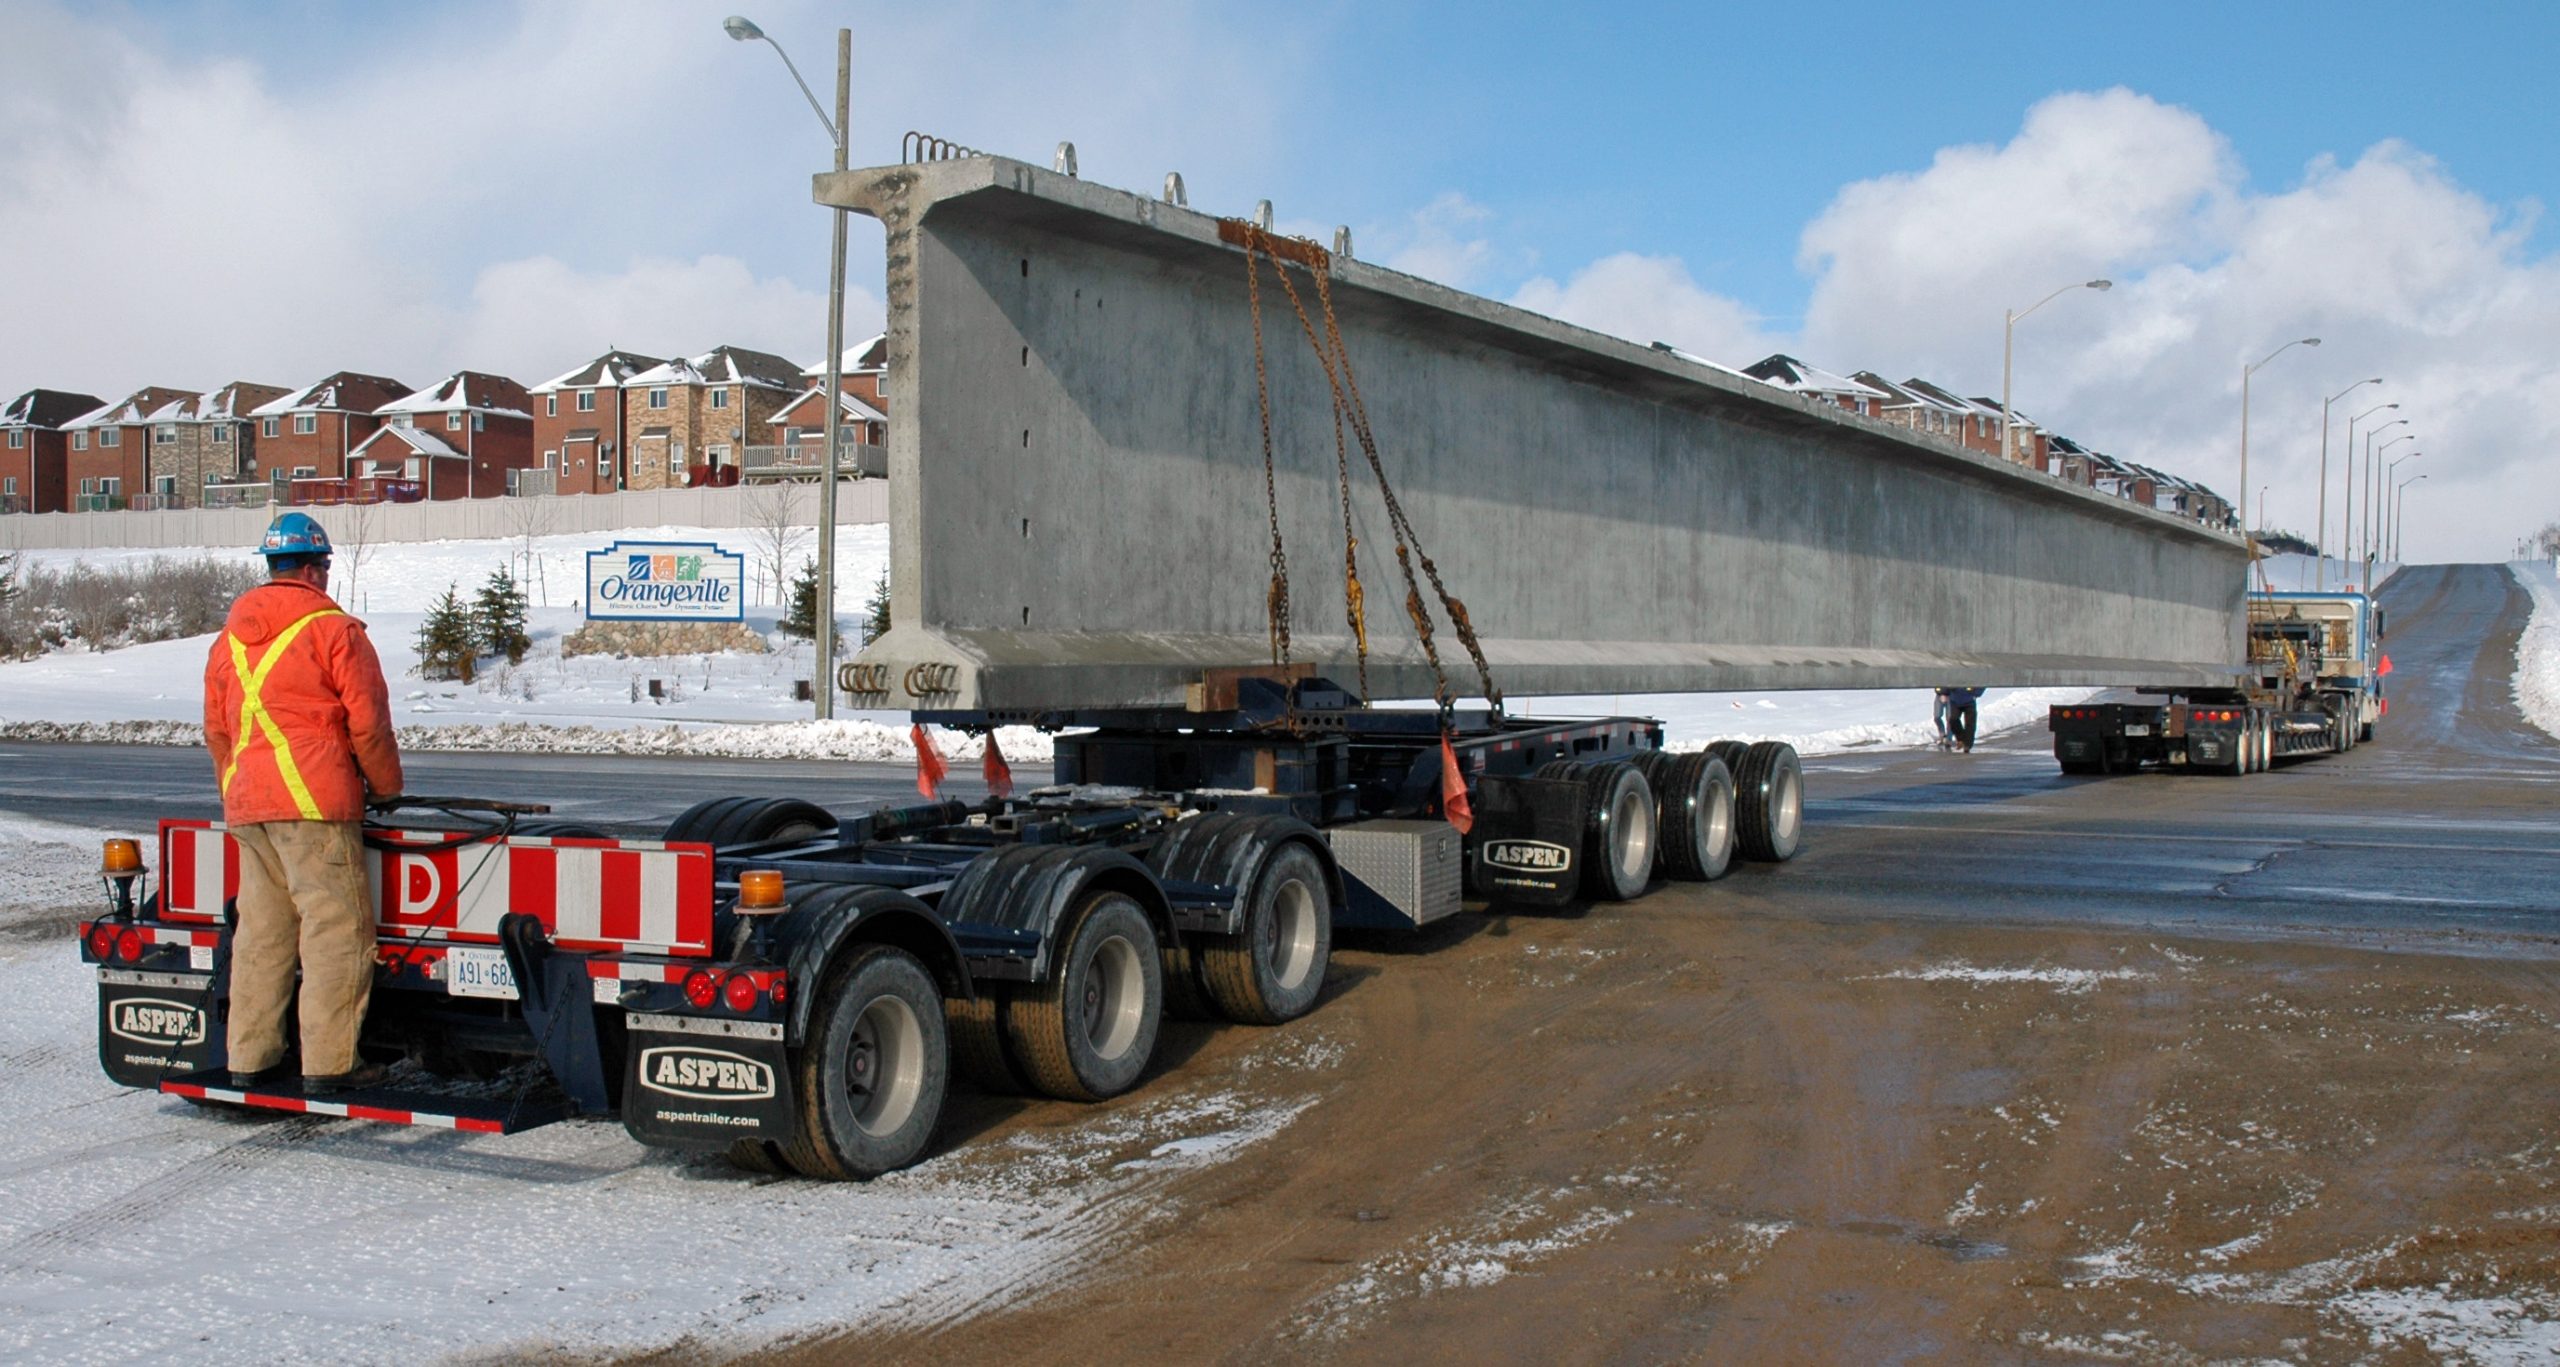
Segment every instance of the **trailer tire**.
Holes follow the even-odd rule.
[[[796,1132],[781,1143],[781,1155],[802,1175],[833,1180],[862,1180],[902,1167],[919,1157],[932,1138],[947,1091],[949,1051],[940,990],[930,972],[909,952],[886,944],[861,944],[839,957],[824,975],[803,1044],[794,1057]]]
[[[1151,1059],[1161,1017],[1161,968],[1158,941],[1142,906],[1126,894],[1102,889],[1088,895],[1066,922],[1055,966],[1046,981],[1029,985],[1014,996],[1002,1014],[1011,1055],[1034,1091],[1065,1100],[1100,1101],[1134,1087]]]
[[[1685,881],[1711,881],[1722,877],[1729,869],[1736,845],[1735,785],[1729,769],[1712,754],[1701,752],[1675,756],[1659,752],[1645,752],[1636,759],[1657,797],[1658,864],[1665,876]]]
[[[1278,1025],[1311,1011],[1322,991],[1329,966],[1333,907],[1330,885],[1322,859],[1305,844],[1293,841],[1275,847],[1256,873],[1237,934],[1202,934],[1195,939],[1198,980],[1213,1007],[1226,1019],[1243,1024]]]
[[[1031,1089],[1007,1047],[1003,1020],[1004,1000],[990,989],[973,998],[944,998],[944,1009],[953,1068],[958,1078],[991,1095],[1019,1095]]]
[[[1199,951],[1190,945],[1168,943],[1161,950],[1160,963],[1163,991],[1163,1011],[1166,1018],[1187,1021],[1208,1021],[1222,1018],[1204,984]]]
[[[1718,740],[1709,742],[1704,751],[1722,762],[1735,779],[1738,792],[1743,762],[1750,748],[1749,743],[1732,740]]]
[[[762,1175],[787,1176],[798,1175],[798,1171],[783,1156],[776,1141],[761,1139],[744,1139],[732,1142],[725,1156],[730,1165],[745,1171]]]
[[[836,829],[836,818],[824,809],[803,800],[750,797],[711,798],[694,805],[671,822],[663,838],[668,841],[699,842],[721,847],[814,836]]]
[[[1741,768],[1735,770],[1741,851],[1745,857],[1762,862],[1782,862],[1793,858],[1801,848],[1803,829],[1801,760],[1793,747],[1782,742],[1759,742],[1747,747]]]
[[[2369,742],[2374,738],[2375,722],[2364,722],[2359,725],[2356,739],[2358,743]]]
[[[1586,895],[1605,900],[1628,901],[1642,894],[1653,878],[1659,846],[1656,801],[1643,773],[1625,761],[1606,761],[1586,766],[1581,774],[1585,789],[1584,834],[1586,875],[1581,884]]]

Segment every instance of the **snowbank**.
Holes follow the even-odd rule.
[[[2512,688],[2519,708],[2535,726],[2560,738],[2560,576],[2551,562],[2534,561],[2511,564],[2509,570],[2534,600],[2531,620],[2519,640]]]

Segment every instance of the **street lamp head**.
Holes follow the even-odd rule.
[[[2316,337],[2302,338],[2299,344],[2312,347],[2317,347],[2322,344],[2321,339]]]
[[[741,15],[730,15],[722,21],[723,30],[734,40],[744,42],[762,39],[766,36],[756,24]]]
[[[2111,290],[2113,282],[2107,279],[2096,279],[2086,283],[2085,288],[2102,292]]]

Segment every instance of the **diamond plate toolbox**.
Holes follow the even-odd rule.
[[[1462,836],[1445,821],[1374,820],[1333,827],[1327,833],[1346,884],[1347,904],[1336,917],[1337,924],[1381,928],[1415,928],[1459,911],[1462,898]]]

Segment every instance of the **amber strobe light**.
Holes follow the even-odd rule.
[[[740,892],[736,907],[737,911],[749,913],[780,911],[784,905],[784,881],[780,871],[768,869],[742,871],[739,881]]]
[[[142,870],[139,842],[131,838],[107,838],[103,844],[101,875],[111,878],[139,874]]]

